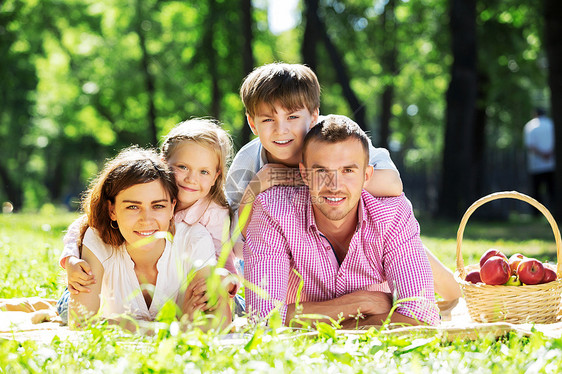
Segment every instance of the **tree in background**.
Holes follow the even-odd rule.
[[[36,38],[31,38],[33,32],[22,33],[15,27],[21,18],[28,17],[33,18],[33,14],[22,0],[3,6],[0,15],[0,53],[2,57],[0,76],[0,136],[2,140],[0,150],[0,156],[3,160],[0,164],[0,187],[17,210],[23,206],[24,192],[23,174],[27,174],[26,165],[32,155],[33,144],[32,131],[34,96],[38,81],[35,65],[33,61],[34,56],[41,53],[41,45]]]
[[[556,179],[556,191],[562,190],[562,87],[562,3],[555,0],[544,0],[545,34],[545,45],[549,61],[548,68],[549,73],[548,78],[551,94],[551,99],[552,117],[555,127]],[[562,196],[555,194],[555,214],[559,220],[562,216]]]
[[[242,51],[242,60],[244,76],[246,76],[255,68],[255,60],[253,50],[253,26],[254,28],[252,0],[240,0],[242,15],[243,38]],[[243,117],[243,124],[241,130],[241,139],[240,144],[245,144],[250,141],[251,133],[250,127],[246,124],[246,117],[244,112]]]
[[[447,102],[447,108],[441,189],[440,193],[439,214],[447,218],[458,219],[459,213],[466,209],[474,199],[474,171],[471,161],[471,153],[473,149],[476,98],[477,94],[477,59],[476,36],[476,0],[450,0],[450,25],[452,45],[453,63],[451,70],[451,80],[446,94]]]
[[[449,32],[448,0],[401,1],[397,0],[309,0],[301,2],[300,26],[277,35],[269,31],[267,2],[209,0],[196,2],[150,0],[102,2],[91,0],[28,1],[10,0],[0,3],[0,45],[5,57],[0,65],[2,97],[0,104],[0,154],[5,161],[0,166],[0,197],[33,209],[48,201],[60,202],[78,194],[105,158],[129,144],[153,145],[177,122],[195,116],[216,116],[232,134],[239,148],[250,138],[238,92],[242,78],[255,66],[275,61],[304,62],[315,68],[322,85],[322,113],[346,113],[371,130],[374,144],[388,146],[401,171],[408,197],[415,196],[417,207],[435,209],[437,201],[451,209],[447,216],[458,218],[452,211],[462,212],[473,199],[485,193],[521,185],[520,180],[505,177],[506,170],[489,171],[497,155],[513,159],[509,170],[516,170],[521,144],[521,129],[535,100],[548,100],[540,12],[535,5],[519,0],[475,2],[475,63],[470,62],[469,75],[478,89],[470,91],[471,115],[457,95],[464,95],[466,60],[453,60],[451,38],[467,37]],[[454,179],[460,175],[453,168],[472,174],[447,200],[438,200],[435,191],[442,174]],[[464,158],[443,166],[443,147],[449,156]],[[451,126],[452,145],[445,141],[446,119]],[[553,116],[556,122],[556,88],[552,82]],[[550,20],[555,27],[558,17]]]

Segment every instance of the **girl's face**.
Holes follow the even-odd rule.
[[[173,214],[175,201],[171,201],[170,197],[159,179],[151,182],[134,185],[121,191],[115,198],[115,204],[109,203],[110,217],[112,220],[117,221],[118,227],[126,242],[127,247],[142,239],[149,237],[160,231],[168,231]],[[141,248],[146,249],[151,249],[157,246],[162,246],[164,239],[158,239],[148,243]]]
[[[211,189],[215,183],[220,172],[218,168],[219,161],[218,157],[214,151],[208,147],[203,146],[191,141],[185,141],[177,146],[168,161],[174,172],[176,181],[178,188],[178,210],[182,210],[188,208],[200,199],[208,195]]]

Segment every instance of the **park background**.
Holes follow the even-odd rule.
[[[128,145],[158,146],[161,139],[176,123],[192,117],[211,116],[221,121],[234,138],[237,150],[252,137],[237,92],[244,77],[255,67],[275,61],[307,64],[317,73],[322,87],[321,113],[347,114],[369,132],[375,146],[388,148],[401,173],[405,191],[419,214],[458,221],[468,206],[479,197],[502,189],[530,192],[522,136],[523,125],[531,118],[533,106],[546,107],[558,128],[562,122],[562,3],[555,0],[532,1],[514,0],[357,0],[347,1],[325,0],[202,0],[194,1],[142,0],[8,0],[0,3],[0,200],[8,211],[34,211],[62,206],[76,211],[80,195],[105,159]],[[499,202],[484,214],[504,220],[513,210],[526,213],[530,208],[515,202]],[[549,208],[560,218],[562,198]],[[558,162],[558,190],[562,189],[562,162]],[[557,153],[562,154],[562,134],[556,134]]]
[[[388,147],[420,219],[423,241],[452,270],[455,262],[456,233],[462,213],[477,197],[500,190],[529,192],[521,130],[537,104],[549,109],[557,128],[562,121],[562,2],[551,0],[381,0],[204,0],[182,1],[152,0],[0,0],[0,202],[18,214],[0,214],[0,298],[37,296],[57,299],[66,285],[63,271],[58,264],[64,230],[77,216],[78,197],[106,159],[128,145],[157,146],[162,136],[180,121],[196,116],[212,116],[223,122],[240,148],[251,137],[237,91],[244,76],[256,66],[275,61],[308,64],[317,72],[323,89],[321,112],[347,114],[370,132],[374,145]],[[263,372],[344,373],[367,372],[465,372],[469,373],[558,372],[562,364],[562,338],[550,339],[535,331],[530,337],[509,333],[499,338],[483,334],[476,340],[457,339],[450,343],[441,336],[393,336],[371,329],[363,335],[338,335],[331,326],[316,329],[317,335],[282,334],[258,327],[243,331],[246,338],[242,344],[221,344],[220,334],[203,334],[196,329],[178,335],[170,326],[153,337],[127,335],[102,323],[82,333],[59,337],[32,330],[27,340],[12,332],[0,337],[0,373],[121,372]],[[509,254],[517,252],[543,260],[557,261],[552,232],[546,222],[525,217],[530,207],[515,202],[499,202],[476,212],[498,220],[471,220],[464,237],[463,256],[467,264],[477,263],[483,251],[493,246]],[[562,160],[562,134],[556,136],[558,160]],[[558,162],[558,191],[562,167]]]

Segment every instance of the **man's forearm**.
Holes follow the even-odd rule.
[[[381,314],[365,316],[362,318],[351,318],[341,323],[343,329],[353,329],[357,327],[364,326],[381,326],[387,319],[389,313],[383,313]],[[395,312],[391,315],[390,322],[395,323],[415,326],[416,325],[424,324],[424,323],[415,319],[407,317],[399,313]]]
[[[387,315],[391,307],[390,295],[381,292],[361,291],[355,291],[355,292],[330,300],[319,302],[304,302],[299,304],[298,315],[312,315],[323,316],[326,318],[311,318],[317,322],[325,322],[329,323],[333,320],[337,321],[340,320],[346,321],[350,319],[354,321],[357,316],[366,315],[377,315],[386,313]],[[289,325],[292,319],[297,315],[296,304],[289,304],[287,307],[287,312],[285,320],[285,325]]]

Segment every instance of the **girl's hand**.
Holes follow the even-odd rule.
[[[196,279],[191,282],[188,286],[185,293],[184,301],[182,307],[183,313],[187,314],[191,317],[193,317],[193,313],[198,310],[205,312],[210,311],[216,309],[216,305],[209,305],[209,299],[207,291],[206,279]]]
[[[68,281],[68,289],[71,294],[78,294],[82,292],[90,293],[90,289],[86,286],[96,283],[96,281],[93,275],[90,265],[85,261],[71,255],[68,259],[66,268]]]
[[[198,310],[202,311],[205,303],[203,299],[205,295],[206,289],[206,284],[205,279],[198,279],[191,281],[186,290],[184,299],[182,307],[182,312],[192,318],[194,313]]]

